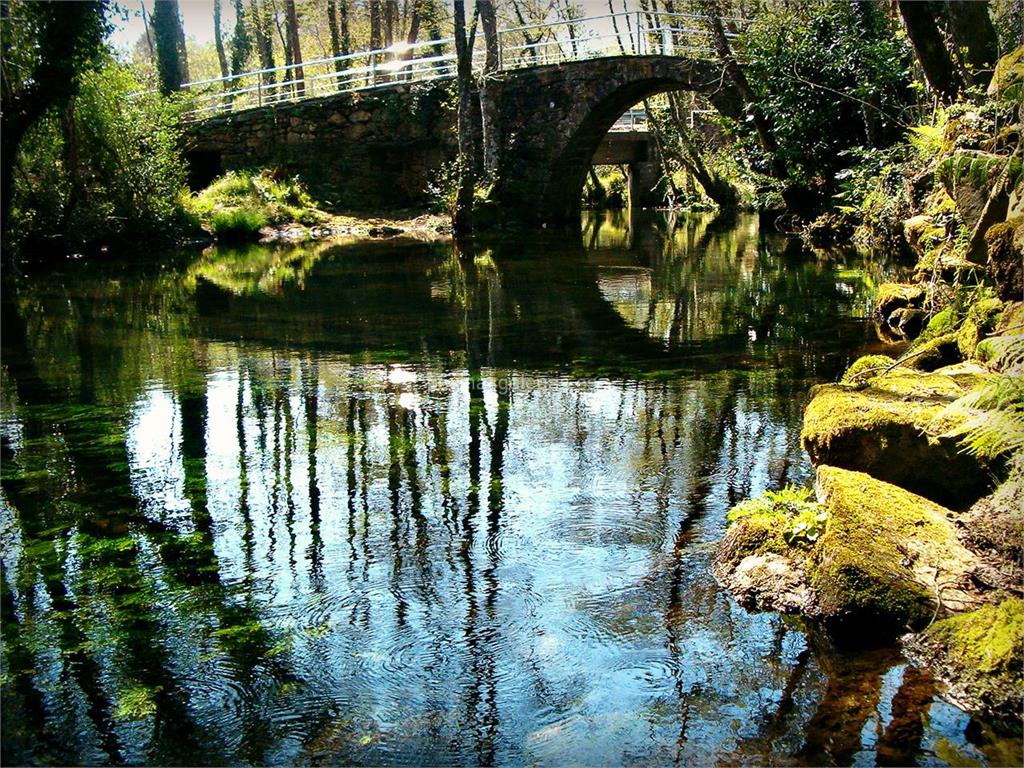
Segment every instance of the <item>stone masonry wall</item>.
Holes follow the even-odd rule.
[[[367,94],[345,94],[249,110],[211,119],[191,126],[186,135],[186,155],[198,184],[206,184],[215,174],[234,169],[272,167],[302,178],[317,199],[336,207],[358,210],[389,209],[420,205],[428,201],[427,191],[445,160],[455,155],[454,111],[449,107],[448,82],[421,86],[400,86]]]

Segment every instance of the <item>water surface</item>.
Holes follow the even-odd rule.
[[[583,242],[545,236],[454,251],[450,245],[396,242],[212,249],[119,267],[73,263],[53,274],[6,280],[3,313],[2,489],[3,753],[4,763],[259,764],[963,764],[1020,762],[1019,747],[943,701],[926,673],[908,666],[895,648],[845,654],[795,619],[746,612],[714,583],[709,567],[729,506],[770,487],[807,482],[812,472],[799,446],[800,418],[812,384],[833,379],[857,356],[878,346],[866,317],[874,285],[899,268],[865,256],[813,254],[745,217],[734,219],[595,216],[585,222]]]

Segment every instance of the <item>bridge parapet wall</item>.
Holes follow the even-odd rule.
[[[366,210],[421,205],[427,201],[427,190],[445,160],[455,154],[454,112],[448,106],[448,83],[435,83],[417,86],[400,86],[365,94],[343,94],[252,109],[210,119],[189,126],[186,136],[186,152],[196,184],[207,184],[215,174],[234,169],[275,167],[290,175],[299,175],[318,199],[347,209]]]

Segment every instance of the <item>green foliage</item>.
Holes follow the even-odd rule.
[[[841,152],[859,144],[883,145],[899,134],[910,95],[909,51],[903,38],[894,34],[885,15],[874,8],[837,0],[819,3],[800,3],[765,7],[743,34],[740,41],[748,78],[759,95],[759,104],[772,124],[781,156],[796,181],[812,187],[830,187],[834,171],[842,167]]]
[[[825,507],[812,499],[811,489],[788,486],[778,491],[767,491],[759,497],[745,501],[733,508],[728,514],[727,519],[732,522],[754,515],[775,515],[784,517],[783,536],[788,545],[803,542],[814,543],[824,531],[828,515]]]
[[[297,178],[280,178],[271,170],[257,171],[232,171],[218,178],[198,194],[188,196],[183,203],[191,214],[209,227],[218,240],[235,242],[255,238],[261,228],[268,225],[295,222],[310,226],[325,222],[329,217],[319,209],[316,202]]]
[[[956,426],[946,432],[945,436],[959,438],[965,452],[984,458],[993,458],[1018,454],[1024,450],[1024,377],[1020,377],[1020,368],[1024,361],[1024,335],[1008,335],[989,339],[982,343],[993,349],[992,365],[1009,372],[996,375],[947,406],[939,417],[941,423],[955,422]]]
[[[134,685],[121,691],[114,712],[114,719],[119,721],[142,720],[152,716],[156,713],[157,707],[155,699],[156,695],[162,690],[161,686],[150,687],[143,685]]]
[[[260,229],[266,225],[266,219],[261,211],[237,208],[233,209],[214,211],[210,218],[210,225],[213,233],[218,241],[229,242],[235,242],[249,240],[258,238]]]
[[[51,111],[26,134],[19,153],[11,214],[15,233],[32,240],[60,234],[69,250],[92,247],[168,231],[180,223],[177,196],[185,181],[184,165],[180,155],[178,117],[181,104],[145,91],[127,68],[108,59],[100,69],[83,73],[80,93],[61,114]]]

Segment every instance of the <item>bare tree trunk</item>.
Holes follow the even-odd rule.
[[[458,185],[452,216],[453,231],[456,237],[465,235],[472,231],[472,207],[475,183],[474,167],[475,163],[473,135],[474,131],[472,116],[472,78],[471,43],[467,36],[464,0],[454,0],[454,27],[457,62],[458,110],[458,141],[459,145],[458,170]]]
[[[395,29],[398,13],[397,0],[385,0],[384,13],[384,42],[386,47],[390,48],[395,43]]]
[[[155,63],[156,55],[153,39],[153,35],[151,22],[146,11],[144,3],[140,3],[143,24],[145,31],[149,55],[151,60]]]
[[[497,173],[500,161],[500,144],[501,140],[500,121],[494,88],[495,84],[494,79],[500,67],[500,56],[495,9],[492,0],[477,0],[476,4],[485,39],[485,59],[480,90],[484,174],[491,177]]]
[[[302,56],[300,46],[297,14],[294,0],[285,0],[286,22],[287,32],[292,61],[295,66],[291,71],[290,79],[297,81],[296,93],[300,99],[305,93],[304,73],[302,66]]]
[[[898,0],[898,6],[904,27],[929,85],[939,96],[942,101],[949,103],[955,100],[961,89],[961,84],[943,37],[936,24],[934,16],[927,2],[913,2],[909,0]]]
[[[998,41],[995,29],[990,18],[987,0],[949,0],[949,8],[952,36],[957,49],[961,53],[964,65],[974,85],[987,86],[998,57]]]

